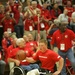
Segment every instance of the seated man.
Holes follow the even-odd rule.
[[[23,38],[20,38],[16,40],[17,47],[12,50],[12,51],[9,55],[8,59],[8,63],[13,62],[14,62],[16,66],[19,66],[25,70],[25,71],[29,71],[36,68],[39,68],[38,64],[32,64],[28,62],[25,60],[20,60],[16,59],[16,55],[18,51],[22,50],[25,51],[27,57],[32,57],[34,55],[34,51],[29,48],[25,46],[25,42]],[[22,58],[22,57],[21,56],[21,58]]]
[[[39,42],[39,48],[41,49],[37,51],[37,53],[32,58],[26,57],[26,59],[29,62],[33,63],[36,62],[37,60],[40,60],[41,63],[41,68],[45,70],[49,73],[49,72],[54,74],[51,74],[51,75],[57,75],[60,74],[61,71],[63,67],[63,62],[64,62],[63,58],[56,53],[51,50],[50,50],[47,48],[47,42],[45,40],[42,40]],[[54,67],[56,62],[59,62],[59,67],[58,67],[58,70],[54,72]],[[27,75],[36,75],[36,72],[32,72],[33,70],[28,72]],[[39,75],[39,71],[38,70],[36,70],[38,74]],[[50,75],[50,74],[49,75]]]

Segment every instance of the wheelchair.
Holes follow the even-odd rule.
[[[26,73],[24,69],[19,66],[14,66],[16,67],[13,67],[10,71],[9,75],[26,75]]]
[[[25,71],[22,67],[18,66],[14,66],[16,67],[13,67],[10,71],[9,75],[26,75],[27,71]],[[40,72],[40,74],[38,75],[49,75],[45,73],[47,72]]]

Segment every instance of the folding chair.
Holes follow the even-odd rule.
[[[74,72],[70,62],[67,57],[66,60],[66,67],[67,75],[74,75],[73,72]]]

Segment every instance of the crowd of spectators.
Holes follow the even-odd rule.
[[[75,4],[72,3],[72,0],[8,0],[5,4],[4,6],[1,2],[0,5],[0,28],[2,28],[2,33],[0,34],[1,40],[0,38],[1,43],[1,47],[2,47],[0,52],[3,57],[2,60],[0,57],[0,64],[4,65],[3,67],[3,71],[0,71],[0,75],[4,75],[5,64],[9,64],[9,62],[15,62],[18,67],[20,65],[20,61],[19,61],[16,59],[15,58],[16,54],[18,50],[25,50],[23,51],[27,52],[27,56],[30,57],[34,56],[38,49],[39,40],[42,39],[46,40],[48,43],[48,48],[51,48],[50,43],[51,39],[52,40],[51,44],[54,44],[55,40],[54,42],[53,39],[56,40],[53,38],[55,38],[53,34],[55,31],[59,29],[60,24],[62,21],[67,22],[67,28],[75,33]],[[30,63],[26,62],[27,63],[22,63],[23,65],[27,65],[28,67],[29,63],[31,65]],[[73,38],[69,40],[71,41],[69,43],[74,41],[73,36]],[[38,65],[34,64],[36,68],[39,68]],[[28,68],[30,69],[27,68],[28,71],[32,69],[32,67]],[[2,67],[3,66],[0,66],[0,70]],[[60,56],[62,55],[59,52]],[[21,66],[24,67],[25,69],[25,66]],[[71,45],[70,49],[72,47]],[[65,72],[64,75],[66,75]],[[24,4],[25,2],[25,6]],[[63,28],[62,26],[61,28]]]

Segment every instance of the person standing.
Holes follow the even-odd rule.
[[[56,44],[56,46],[57,46],[59,50],[58,49],[58,53],[62,58],[63,56],[64,62],[64,66],[61,72],[61,75],[67,75],[66,72],[66,67],[65,62],[66,64],[66,59],[67,57],[70,61],[74,70],[75,73],[75,60],[74,55],[71,48],[72,46],[72,42],[75,38],[75,35],[73,31],[67,28],[68,22],[67,20],[63,19],[62,19],[60,24],[59,25],[59,29],[58,30],[54,32],[51,42],[51,47],[53,50],[53,45]]]

